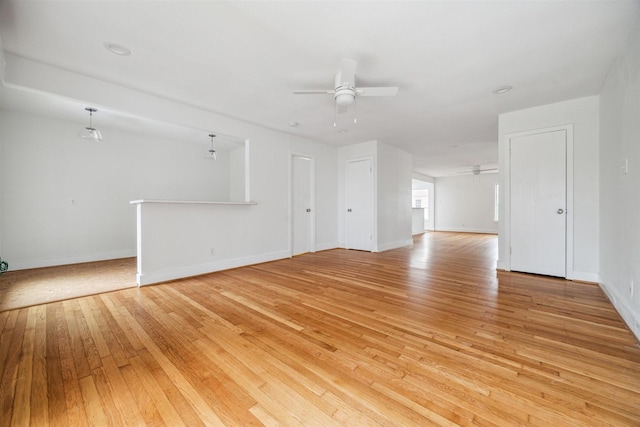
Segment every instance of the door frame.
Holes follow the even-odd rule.
[[[574,276],[573,266],[574,240],[574,193],[573,189],[574,185],[573,173],[574,153],[574,137],[572,124],[535,129],[527,131],[512,133],[506,135],[508,153],[504,162],[504,169],[500,172],[504,173],[504,190],[500,189],[503,196],[503,218],[505,234],[504,267],[505,271],[511,271],[511,170],[510,166],[511,158],[511,148],[512,140],[515,138],[559,131],[565,131],[566,135],[566,231],[565,238],[566,246],[565,263],[566,279],[573,280]]]
[[[289,158],[289,180],[288,203],[288,220],[289,224],[288,231],[289,258],[293,257],[293,240],[294,236],[293,229],[293,185],[294,173],[293,168],[294,162],[294,158],[299,157],[309,159],[310,163],[309,168],[310,177],[309,182],[310,187],[309,191],[310,203],[310,229],[309,244],[310,248],[309,253],[315,253],[316,227],[316,175],[315,156],[299,152],[295,152],[291,151]]]

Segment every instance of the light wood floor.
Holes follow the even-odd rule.
[[[127,258],[52,267],[10,271],[0,275],[0,311],[64,300],[128,288],[136,287],[136,258]]]
[[[238,425],[354,425],[358,426],[467,425],[500,426],[523,425],[563,426],[640,425],[640,346],[597,286],[517,273],[495,273],[496,236],[430,233],[418,238],[413,249],[400,249],[379,254],[334,250],[138,289],[130,289],[0,313],[0,425]]]

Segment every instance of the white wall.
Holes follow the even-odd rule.
[[[498,174],[494,173],[475,175],[471,174],[436,178],[435,183],[436,190],[435,199],[435,231],[446,231],[492,233],[498,233],[498,223],[494,221],[495,186],[498,182]]]
[[[599,222],[600,244],[599,256],[600,268],[600,284],[637,337],[640,339],[640,20],[630,36],[623,52],[612,67],[606,80],[600,95],[600,143],[599,151],[600,159],[600,195]],[[626,160],[628,164],[628,173],[624,173],[623,166]]]
[[[383,251],[405,246],[412,245],[412,211],[411,206],[412,184],[412,156],[408,153],[386,144],[378,142],[377,171],[377,246],[376,251]]]
[[[426,229],[425,227],[424,212],[424,208],[412,208],[412,235],[415,235],[424,233]]]
[[[130,256],[135,256],[135,210],[128,204],[131,199],[146,198],[201,200],[229,200],[229,153],[221,152],[218,161],[205,160],[206,144],[158,139],[102,127],[105,140],[101,144],[76,138],[78,124],[24,113],[2,110],[0,136],[2,147],[0,197],[2,203],[4,257],[11,262],[11,269],[27,268]]]
[[[573,246],[572,271],[567,272],[568,278],[597,282],[599,267],[598,253],[599,237],[598,226],[599,220],[598,135],[599,129],[598,124],[599,96],[586,97],[499,115],[499,160],[501,193],[500,208],[500,218],[505,218],[508,214],[505,198],[508,166],[509,157],[508,150],[508,134],[565,125],[573,125],[573,193],[567,197],[573,197],[573,241],[568,243]],[[505,240],[507,231],[503,220],[499,222],[499,255],[498,268],[504,268],[508,266]]]
[[[0,114],[1,179],[0,198],[2,202],[2,257],[8,261],[11,269],[26,268],[131,256],[136,254],[136,212],[129,200],[144,199],[214,200],[228,197],[229,185],[215,186],[227,180],[228,170],[218,173],[215,168],[225,163],[203,159],[209,141],[200,144],[145,136],[144,131],[133,133],[101,127],[105,140],[99,144],[77,139],[78,124],[26,113],[2,110]],[[303,151],[316,157],[316,213],[316,247],[324,249],[337,247],[337,148],[252,126],[233,123],[252,137],[250,169],[251,198],[259,204],[230,217],[224,217],[228,230],[240,230],[226,241],[215,242],[222,257],[226,253],[239,259],[253,259],[262,254],[289,254],[288,164],[291,151]],[[198,235],[180,249],[199,263],[202,254],[191,253],[191,248],[199,248]],[[212,212],[210,220],[218,226],[216,214]],[[235,251],[224,251],[232,245]],[[208,220],[201,227],[208,228]]]
[[[424,183],[429,192],[428,220],[424,221],[424,230],[435,231],[435,178],[430,176],[414,172],[412,174],[412,181],[416,180],[420,181]]]
[[[229,180],[229,195],[228,200],[233,201],[245,201],[247,197],[246,192],[246,178],[245,176],[247,147],[241,147],[232,150],[227,154],[229,155],[228,164],[230,169]]]

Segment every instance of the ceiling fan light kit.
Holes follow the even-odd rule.
[[[355,101],[355,90],[348,88],[338,88],[335,92],[335,101],[338,106],[347,106],[351,104]]]
[[[347,112],[347,107],[353,104],[356,105],[357,97],[364,96],[396,96],[399,87],[356,87],[355,73],[357,61],[349,59],[343,59],[340,64],[339,70],[335,76],[334,85],[334,90],[328,90],[324,89],[316,90],[296,90],[292,92],[298,95],[321,94],[334,94],[335,110],[336,114]],[[336,122],[334,119],[334,127],[336,127]],[[354,123],[357,123],[357,119],[354,119]]]

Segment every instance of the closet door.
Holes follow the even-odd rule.
[[[373,247],[373,184],[372,159],[362,159],[362,160],[347,161],[346,173],[347,195],[346,229],[347,240],[346,245],[348,249],[355,249],[359,250],[372,251]]]
[[[567,220],[566,209],[567,203],[566,182],[567,134],[565,130],[554,131],[511,138],[510,143],[510,154],[511,270],[553,276],[566,277],[566,236]]]
[[[292,256],[314,251],[312,249],[313,239],[313,228],[312,195],[312,160],[307,157],[294,155],[292,158],[292,171],[291,175],[292,179],[291,185],[292,191]]]

